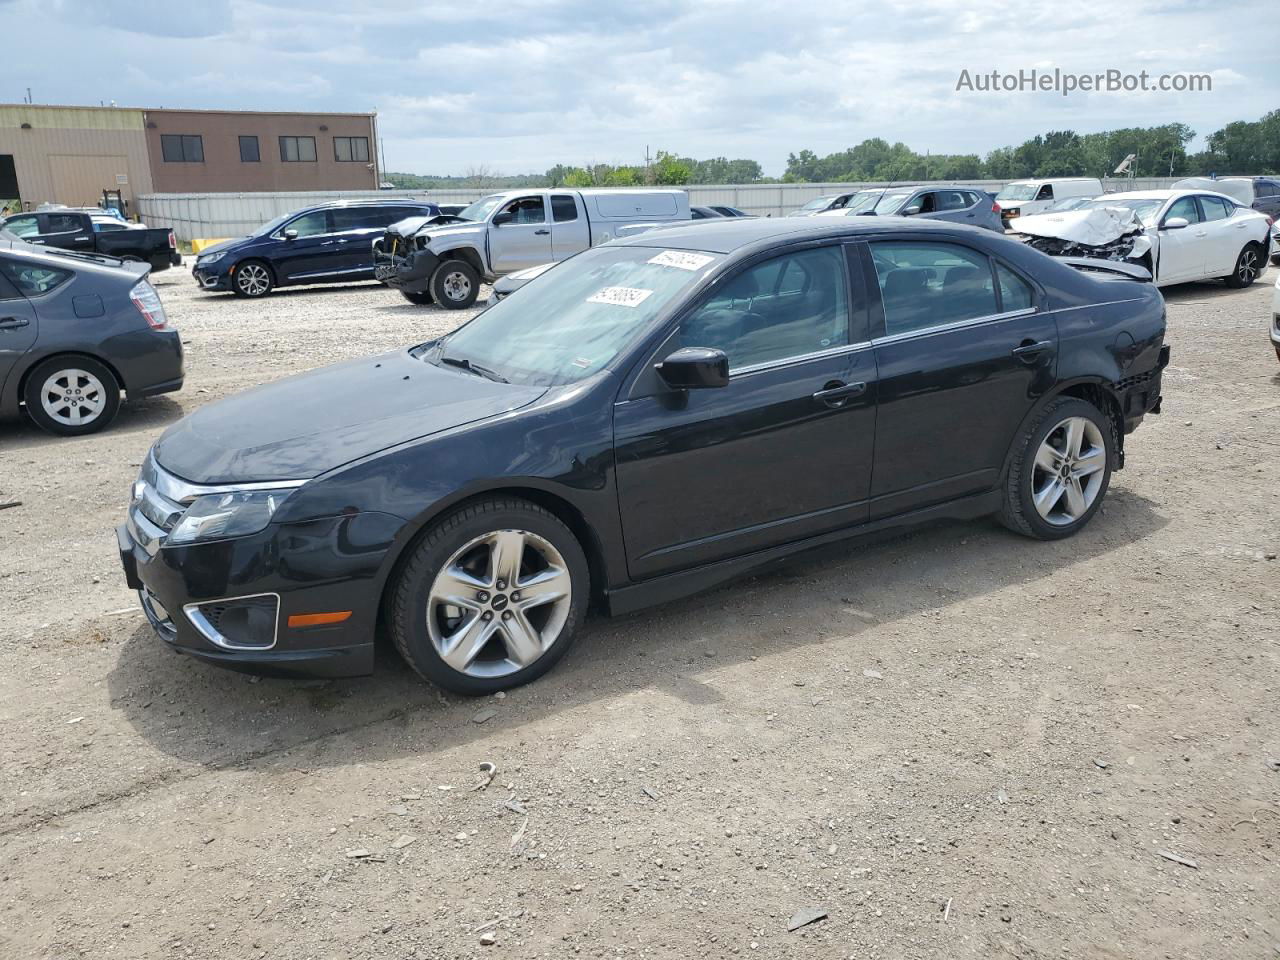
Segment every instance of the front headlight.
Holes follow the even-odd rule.
[[[203,266],[210,265],[220,260],[225,256],[225,252],[217,252],[203,255],[197,257],[197,266]]]
[[[264,529],[292,490],[277,490],[233,492],[210,494],[197,498],[182,516],[168,536],[167,544],[179,544],[249,535]]]

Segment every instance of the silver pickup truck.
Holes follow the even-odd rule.
[[[587,248],[664,223],[691,219],[688,198],[684,191],[663,189],[627,190],[525,189],[496,194],[480,199],[455,216],[413,217],[394,224],[374,244],[375,276],[385,284],[399,290],[410,301],[421,304],[436,303],[451,309],[463,309],[474,304],[482,281],[491,282],[506,274],[541,264],[560,261]]]

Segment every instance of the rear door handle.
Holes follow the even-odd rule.
[[[536,236],[537,235],[549,235],[550,231],[547,229],[539,229],[534,232]]]
[[[1047,341],[1029,342],[1025,342],[1011,351],[1012,355],[1017,358],[1026,362],[1034,361],[1039,355],[1052,349],[1053,345],[1052,341]]]
[[[832,381],[821,390],[813,394],[812,399],[832,408],[843,406],[850,398],[864,394],[868,385],[864,382],[846,383],[838,381]]]
[[[10,317],[0,318],[0,330],[15,329],[28,326],[30,321],[26,318]]]

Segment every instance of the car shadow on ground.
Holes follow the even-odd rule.
[[[847,657],[849,643],[873,624],[891,624],[1008,588],[1028,588],[1028,602],[1066,569],[1150,536],[1167,522],[1152,502],[1121,487],[1113,487],[1103,513],[1083,532],[1072,539],[1045,544],[1013,535],[989,520],[935,526],[876,542],[857,541],[820,548],[759,574],[687,599],[618,619],[592,618],[567,656],[544,678],[509,693],[504,700],[458,698],[421,681],[381,642],[375,675],[368,678],[326,681],[258,679],[207,665],[168,651],[145,624],[128,637],[108,681],[111,703],[147,742],[169,756],[207,766],[276,764],[282,751],[295,750],[288,762],[311,768],[426,755],[504,730],[517,737],[523,725],[598,701],[645,689],[711,707],[722,699],[711,675],[750,658],[778,658],[777,669],[790,671],[782,658],[797,648],[836,640]],[[1009,623],[1008,636],[1025,636],[1038,628],[1031,605],[1028,618]],[[830,669],[863,667],[874,654],[870,651],[844,664],[835,660]],[[481,725],[472,721],[479,710],[496,705],[499,714]],[[890,631],[877,634],[878,647],[906,642]],[[341,748],[333,749],[331,735],[347,733]]]
[[[123,401],[116,419],[101,431],[78,437],[57,436],[46,432],[37,426],[26,416],[10,421],[0,422],[0,448],[13,452],[56,444],[70,445],[80,441],[92,441],[109,434],[116,435],[144,432],[153,433],[182,417],[185,412],[181,404],[170,396],[163,395],[131,402]]]

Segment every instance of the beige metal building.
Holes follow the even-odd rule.
[[[375,113],[346,114],[148,109],[0,104],[0,210],[31,209],[42,203],[94,205],[106,190],[119,190],[133,213],[137,196],[151,193],[375,190],[379,182]]]

